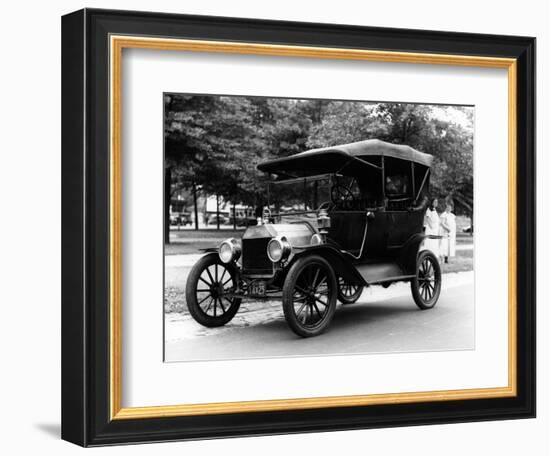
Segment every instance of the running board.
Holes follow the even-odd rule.
[[[414,275],[406,275],[400,267],[393,262],[368,264],[357,266],[357,270],[368,285],[385,282],[410,279],[414,277]]]

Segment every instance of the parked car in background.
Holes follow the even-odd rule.
[[[255,225],[258,219],[255,216],[255,208],[253,207],[242,205],[240,204],[230,210],[229,215],[229,225],[235,225],[239,227],[245,227]]]
[[[207,217],[207,224],[210,225],[217,225],[217,218],[216,214],[213,214]],[[229,222],[229,218],[223,214],[219,214],[219,221],[220,225],[228,224]]]
[[[192,220],[191,213],[187,212],[184,212],[180,213],[174,213],[170,214],[170,224],[176,226],[181,226],[192,225]]]
[[[230,226],[234,224],[238,227],[246,227],[251,226],[256,224],[257,222],[256,218],[252,216],[238,216],[234,219],[237,219],[235,224],[233,216],[230,216],[229,221]]]

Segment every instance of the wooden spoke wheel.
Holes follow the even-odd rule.
[[[423,310],[433,308],[437,303],[441,290],[441,270],[439,262],[433,253],[427,249],[418,254],[416,270],[416,276],[411,281],[411,289],[414,300],[418,307]]]
[[[298,335],[304,337],[316,336],[324,331],[328,326],[333,318],[336,306],[337,292],[337,284],[336,277],[329,263],[320,256],[311,256],[298,259],[291,267],[284,282],[283,293],[283,309],[286,321],[292,330]]]
[[[206,327],[216,327],[224,325],[230,321],[239,309],[241,299],[233,297],[232,294],[237,287],[237,270],[231,265],[221,262],[217,254],[209,254],[201,258],[193,267],[188,277],[186,288],[186,299],[189,311],[196,321]]]
[[[338,279],[338,300],[344,304],[351,304],[356,302],[360,297],[363,291],[363,286],[359,285],[351,284],[347,282],[340,276]]]

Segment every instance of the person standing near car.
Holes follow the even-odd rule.
[[[424,226],[426,235],[431,235],[440,236],[440,220],[438,212],[437,213],[438,202],[437,198],[433,198],[431,203],[426,212],[424,219]],[[425,249],[431,250],[438,259],[440,256],[440,245],[439,239],[432,239],[428,238],[424,240],[423,247]]]
[[[443,256],[445,263],[448,263],[448,259],[455,256],[456,248],[456,218],[452,211],[452,205],[447,202],[445,211],[440,218],[441,232],[442,236],[441,243],[441,255]]]

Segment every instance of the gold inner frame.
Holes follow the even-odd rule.
[[[517,197],[516,192],[517,170],[517,150],[516,131],[517,109],[517,59],[461,55],[452,55],[296,46],[144,37],[111,35],[110,40],[110,274],[110,410],[111,419],[151,418],[249,412],[290,410],[419,402],[511,397],[517,395],[517,339],[516,330],[517,308],[517,248]],[[508,73],[508,237],[508,385],[504,387],[381,394],[304,398],[141,407],[122,407],[121,401],[122,391],[122,335],[122,266],[121,245],[122,221],[121,104],[122,82],[121,76],[122,52],[124,48],[279,56],[326,59],[365,60],[369,61],[498,68],[507,69]]]

